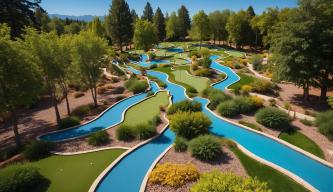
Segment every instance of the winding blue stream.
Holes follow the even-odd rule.
[[[319,190],[325,192],[333,192],[333,169],[314,160],[305,155],[294,150],[276,141],[264,136],[238,126],[234,125],[223,120],[214,115],[210,110],[204,108],[203,112],[212,120],[211,132],[216,135],[232,139],[254,154],[283,168],[293,173],[306,181]],[[139,191],[142,182],[149,168],[154,161],[167,147],[171,145],[175,136],[168,128],[167,130],[154,140],[138,148],[118,162],[103,179],[98,186],[96,191],[101,192],[112,191],[116,192],[120,191],[133,192]],[[179,101],[187,98],[183,88],[167,81],[167,75],[159,72],[152,71],[148,71],[149,75],[156,77],[167,84],[167,88],[173,97],[173,101]],[[229,76],[225,81],[215,84],[214,87],[223,90],[233,83],[235,83],[239,78],[230,68],[222,66],[216,62],[212,62],[211,68],[225,73]],[[205,106],[209,102],[205,99],[197,97],[193,99],[201,103]],[[132,72],[139,72],[134,69],[130,68]],[[211,57],[212,60],[216,60],[217,57]]]
[[[114,126],[122,121],[122,116],[123,112],[127,110],[131,106],[143,100],[147,95],[147,93],[141,93],[143,94],[138,94],[123,100],[113,106],[106,111],[100,116],[96,119],[86,124],[73,128],[67,129],[60,131],[42,135],[39,139],[47,141],[57,142],[84,136],[100,130]],[[158,85],[154,82],[150,82],[151,90],[156,93],[159,89]]]

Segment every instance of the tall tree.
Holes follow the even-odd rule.
[[[105,32],[104,28],[101,21],[100,21],[99,17],[94,17],[93,22],[92,20],[90,24],[89,22],[89,30],[91,31],[100,37],[103,37]]]
[[[250,5],[247,10],[247,12],[250,18],[251,16],[251,18],[255,16],[256,16],[255,12],[252,6]]]
[[[178,11],[179,27],[180,25],[179,32],[179,38],[183,40],[185,39],[188,34],[188,32],[191,28],[191,21],[188,10],[187,9],[183,4]]]
[[[158,38],[156,29],[154,25],[146,20],[137,20],[136,25],[135,23],[135,28],[133,40],[134,44],[136,49],[142,49],[146,51],[148,51],[153,45],[154,44],[158,42]]]
[[[203,40],[207,40],[209,39],[210,31],[210,26],[208,17],[204,11],[202,10],[193,16],[193,20],[192,27],[190,31],[190,37],[195,40],[199,40],[200,42],[200,48],[201,50]]]
[[[21,34],[24,27],[33,25],[36,26],[37,24],[35,17],[34,10],[41,7],[40,6],[40,0],[1,0],[0,3],[0,23],[7,23],[11,29],[11,35],[12,37],[16,37],[20,35]]]
[[[124,0],[112,0],[112,4],[109,13],[108,17],[105,22],[106,22],[106,27],[108,34],[114,43],[116,43],[121,51],[123,50],[122,47],[124,43],[128,43],[131,41],[133,32],[132,21],[132,16],[130,12],[129,7],[126,1]]]
[[[179,29],[180,27],[179,20],[175,12],[172,12],[169,16],[166,23],[166,35],[167,39],[171,40],[175,40],[179,38]]]
[[[215,43],[215,41],[218,40],[219,42],[223,40],[227,40],[228,34],[226,30],[226,25],[228,18],[230,15],[230,11],[228,10],[224,10],[223,12],[219,11],[216,11],[209,14],[208,18],[209,18],[211,33],[212,38],[214,41],[214,45]]]
[[[241,9],[238,13],[234,13],[229,17],[226,28],[228,32],[229,36],[229,40],[235,43],[236,47],[245,45],[245,44],[249,42],[248,37],[248,32],[251,28],[250,26],[250,22],[249,17],[246,11],[242,10]]]
[[[131,13],[132,19],[132,21],[135,25],[135,22],[139,17],[134,9],[132,9],[130,13]]]
[[[152,8],[149,2],[147,2],[143,12],[142,19],[144,20],[148,20],[149,22],[153,22],[154,13]]]
[[[13,128],[14,136],[16,145],[18,148],[21,147],[21,141],[18,129],[18,118],[17,113],[18,109],[32,105],[38,97],[42,87],[42,80],[37,66],[32,62],[30,53],[28,54],[27,50],[23,47],[18,42],[10,41],[10,32],[9,28],[5,25],[0,25],[0,96],[0,112],[10,112],[12,116]]]
[[[155,22],[153,22],[157,30],[157,35],[160,41],[163,41],[165,39],[166,35],[166,30],[165,19],[163,14],[160,8],[158,7],[154,16],[153,21]]]
[[[98,106],[97,97],[97,90],[96,85],[101,76],[102,72],[101,70],[103,58],[107,52],[107,44],[106,40],[102,38],[97,36],[93,33],[88,31],[82,31],[80,34],[75,36],[73,41],[72,48],[72,57],[73,63],[77,66],[82,79],[85,84],[87,84],[90,89],[92,95],[93,101],[95,106]]]

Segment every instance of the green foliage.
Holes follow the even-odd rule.
[[[221,191],[236,192],[252,191],[263,192],[271,192],[271,190],[267,187],[267,183],[262,182],[256,179],[257,178],[247,177],[241,177],[234,174],[235,173],[228,172],[224,173],[216,170],[202,175],[201,174],[200,180],[196,184],[192,186],[190,191],[193,192],[223,192]]]
[[[226,10],[222,11],[216,11],[212,12],[208,15],[210,23],[211,33],[212,39],[221,41],[222,40],[227,40],[228,34],[226,30],[226,24],[228,19],[230,15],[230,10]]]
[[[177,136],[174,142],[174,145],[175,151],[179,152],[183,152],[187,150],[188,146],[188,142],[185,138],[178,136]]]
[[[68,117],[67,117],[61,120],[60,124],[60,128],[62,129],[72,127],[78,125],[80,125],[80,119],[76,116],[70,116]]]
[[[150,123],[155,127],[157,127],[161,122],[162,124],[162,121],[159,115],[155,115],[152,119]]]
[[[209,135],[202,135],[204,136],[199,136],[190,141],[189,146],[192,156],[200,160],[207,161],[211,161],[215,160],[222,154],[221,145],[219,141],[214,137]]]
[[[111,74],[118,75],[116,76],[121,76],[125,75],[124,71],[119,68],[120,67],[114,64],[111,64],[109,68],[110,68],[110,70]]]
[[[140,93],[145,91],[148,87],[147,81],[143,80],[139,80],[135,78],[133,78],[129,79],[125,84],[125,87],[131,91],[135,94]]]
[[[331,97],[328,97],[327,101],[329,106],[332,108],[333,108],[333,96],[329,96]]]
[[[210,87],[203,90],[202,95],[204,97],[208,98],[210,102],[209,105],[209,106],[211,109],[215,109],[221,102],[226,101],[231,99],[231,96],[230,96],[226,94],[222,91],[218,89],[212,88],[214,87]]]
[[[180,21],[177,16],[175,12],[172,12],[167,20],[166,27],[166,35],[167,39],[171,40],[175,40],[175,39],[179,38],[180,34]]]
[[[86,116],[91,110],[92,109],[92,105],[90,104],[86,105],[82,105],[72,110],[72,114],[73,116],[82,117]]]
[[[187,139],[191,139],[197,136],[202,134],[206,134],[211,123],[210,119],[201,112],[177,112],[170,117],[170,126],[171,130],[175,132],[177,136],[181,136]]]
[[[23,151],[25,158],[26,158],[31,161],[35,161],[45,157],[49,155],[51,150],[54,148],[54,144],[50,142],[42,141],[34,141],[25,146],[24,153]]]
[[[204,56],[202,60],[201,58],[198,62],[198,65],[203,67],[206,68],[210,68],[211,62],[212,62],[210,58],[206,56]]]
[[[121,126],[117,128],[116,132],[116,136],[118,140],[127,141],[129,141],[134,139],[136,135],[134,134],[136,134],[134,129],[130,126],[126,125],[121,125]]]
[[[4,161],[19,153],[20,151],[17,147],[13,146],[9,146],[5,148],[0,151],[0,161]]]
[[[253,69],[257,71],[261,71],[263,67],[262,64],[263,60],[261,56],[258,54],[256,54],[251,57],[251,61],[250,61],[253,66]]]
[[[309,126],[313,126],[314,124],[314,122],[307,119],[299,119],[301,120],[299,121],[305,125]]]
[[[226,28],[228,32],[229,36],[229,40],[230,40],[236,44],[237,46],[247,44],[245,43],[250,43],[249,41],[253,40],[249,38],[249,32],[252,31],[250,25],[250,18],[246,11],[243,10],[239,11],[239,12],[231,14],[226,25]]]
[[[33,167],[18,165],[14,165],[6,168],[5,172],[10,172],[10,174],[7,174],[6,177],[1,177],[0,180],[0,191],[3,192],[27,192],[37,190],[45,181],[44,177],[40,174],[37,168]]]
[[[184,40],[188,34],[189,29],[190,31],[191,25],[191,21],[189,13],[187,9],[183,4],[178,10],[178,14],[179,30],[179,38],[182,40]]]
[[[186,112],[184,111],[191,112],[197,112],[202,110],[202,108],[201,103],[195,101],[183,100],[184,101],[177,102],[172,105],[168,110],[168,115],[172,115],[173,114],[181,111]]]
[[[142,19],[143,20],[147,20],[148,22],[152,22],[153,20],[154,15],[153,10],[149,2],[147,2],[143,12]]]
[[[288,128],[290,123],[291,119],[287,113],[276,108],[272,107],[265,107],[267,108],[260,109],[256,114],[256,121],[261,124],[267,127],[272,128],[278,130],[282,130]]]
[[[151,23],[145,20],[137,20],[135,24],[135,28],[134,32],[133,41],[134,44],[136,49],[142,49],[146,51],[147,51],[152,48],[153,44],[155,44],[158,42],[158,38],[157,33],[155,26]]]
[[[217,106],[217,110],[221,116],[228,117],[232,117],[239,114],[239,106],[232,100],[228,100],[226,101],[225,101],[221,103]]]
[[[260,93],[268,93],[268,92],[273,90],[274,89],[274,85],[269,81],[264,80],[260,79],[255,79],[254,82],[250,83],[251,88],[252,86],[252,91]]]
[[[157,35],[159,40],[162,41],[166,38],[166,31],[165,27],[166,29],[165,19],[163,14],[160,8],[159,7],[156,11],[156,12],[153,19],[154,26],[156,27],[157,31]]]
[[[200,41],[200,45],[203,40],[207,40],[209,38],[210,32],[209,20],[208,17],[204,11],[199,11],[198,13],[193,16],[192,26],[190,32],[190,37],[195,40],[199,40]]]
[[[315,122],[318,127],[318,131],[327,137],[328,139],[333,140],[333,111],[326,111],[328,112],[323,112],[319,114],[316,118]]]
[[[137,125],[132,128],[134,129],[137,139],[144,140],[149,138],[155,135],[156,133],[156,127],[150,123],[141,123]]]
[[[253,129],[258,131],[262,131],[262,129],[257,125],[256,124],[241,120],[240,119],[239,123]]]
[[[103,131],[99,131],[95,133],[94,133],[88,137],[88,141],[89,145],[100,146],[106,144],[110,141],[109,136],[109,135],[104,129]]]

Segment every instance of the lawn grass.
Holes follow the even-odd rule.
[[[164,92],[159,92],[154,96],[132,107],[126,112],[125,117],[123,124],[130,125],[136,125],[140,123],[144,123],[149,121],[155,116],[159,114],[160,110],[160,106],[164,106],[168,105],[169,101],[169,97],[167,92],[163,91]]]
[[[228,50],[225,52],[231,56],[241,58],[245,56],[245,54],[241,52],[233,50]]]
[[[294,130],[283,131],[279,136],[279,138],[300,148],[321,158],[324,159],[324,155],[323,152],[319,146],[312,140],[303,134],[298,131]]]
[[[153,70],[165,73],[169,75],[169,81],[182,86],[185,88],[187,93],[189,93],[188,90],[197,90],[194,87],[188,84],[178,81],[175,80],[175,76],[172,72],[174,71],[169,67],[157,67],[159,68],[154,68]]]
[[[54,155],[38,161],[34,162],[14,165],[15,166],[33,166],[38,168],[41,174],[45,177],[51,182],[46,191],[51,192],[75,192],[88,191],[90,187],[93,182],[101,172],[119,156],[126,150],[123,149],[113,149],[109,150],[105,150],[101,151],[77,155],[70,156],[66,156]],[[1,170],[0,175],[0,179],[6,176],[13,169],[12,165]]]
[[[245,73],[237,73],[240,78],[240,80],[234,84],[233,84],[230,86],[228,87],[231,89],[235,89],[240,88],[244,85],[250,84],[250,83],[254,82],[256,78],[252,76],[244,74]]]
[[[258,131],[262,131],[262,129],[256,124],[241,120],[242,121],[237,122],[243,125]]]
[[[184,83],[190,85],[195,88],[198,92],[201,92],[208,87],[209,80],[205,78],[193,76],[189,74],[186,70],[176,70],[172,72],[174,74],[175,78],[176,81]]]
[[[271,192],[283,192],[281,191],[290,192],[307,192],[308,190],[299,184],[294,181],[290,178],[282,173],[251,158],[245,154],[239,149],[236,147],[234,147],[230,149],[234,152],[241,162],[243,166],[246,170],[247,174],[252,177],[256,177],[259,180],[267,183],[268,187],[273,191]]]

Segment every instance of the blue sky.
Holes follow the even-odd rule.
[[[281,8],[288,7],[295,7],[297,3],[297,0],[148,0],[151,4],[155,11],[159,5],[163,12],[171,12],[177,10],[181,5],[185,5],[189,10],[191,15],[202,9],[208,12],[216,10],[221,10],[227,8],[236,11],[240,9],[246,9],[250,5],[252,5],[257,13],[261,13],[265,8],[270,7],[277,7]],[[106,15],[112,0],[42,0],[42,6],[48,13],[53,14],[58,13],[56,14],[73,15],[77,16],[84,15],[97,15],[99,16]],[[128,3],[131,9],[135,9],[140,16],[147,0],[127,0]]]

